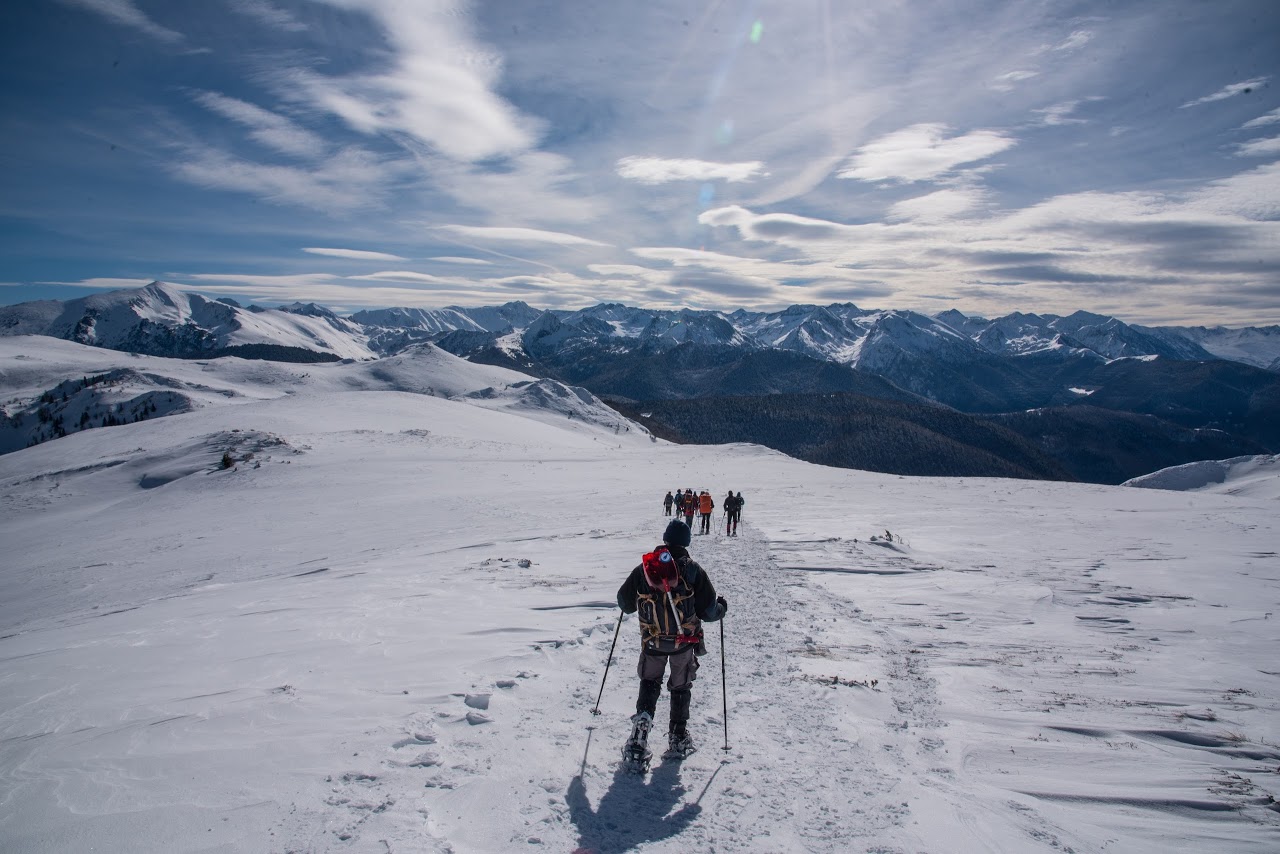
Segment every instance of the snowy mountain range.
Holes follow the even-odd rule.
[[[488,336],[492,343],[518,332],[519,347],[530,353],[589,346],[671,348],[684,344],[714,345],[744,350],[779,349],[880,374],[902,358],[931,358],[959,365],[988,358],[1056,352],[1103,359],[1156,357],[1181,360],[1223,359],[1274,370],[1280,357],[1280,327],[1234,329],[1197,327],[1145,327],[1082,311],[1066,317],[1016,313],[993,319],[967,316],[955,309],[930,317],[911,311],[862,309],[852,304],[796,305],[779,312],[659,310],[607,303],[577,310],[539,310],[520,302],[477,308],[451,307],[440,309],[398,308],[359,311],[345,318],[316,303],[296,303],[273,309],[241,306],[231,299],[212,300],[158,281],[143,288],[109,292],[69,301],[43,301],[0,307],[0,335],[40,334],[108,348],[151,354],[187,357],[249,345],[271,345],[340,358],[367,359],[390,355],[416,343],[458,332]]]
[[[778,312],[660,310],[605,303],[573,311],[542,311],[519,302],[476,308],[368,310],[345,317],[312,302],[267,309],[203,297],[157,281],[144,288],[99,294],[66,302],[35,302],[0,308],[0,336],[40,335],[133,354],[203,359],[229,355],[291,363],[346,362],[344,382],[360,385],[435,347],[480,365],[500,367],[590,393],[622,406],[644,402],[791,394],[790,404],[833,413],[822,394],[855,394],[882,402],[874,405],[847,400],[837,407],[881,428],[883,434],[849,442],[850,419],[823,427],[836,430],[820,448],[787,426],[791,418],[776,406],[746,403],[720,409],[752,413],[752,418],[706,418],[692,433],[687,426],[692,408],[648,406],[648,428],[668,437],[697,435],[700,442],[754,441],[823,463],[915,474],[1040,472],[1113,483],[1162,467],[1205,458],[1280,451],[1280,342],[1280,327],[1237,329],[1145,327],[1082,311],[1065,317],[1016,313],[992,320],[949,311],[932,318],[912,311],[862,309],[850,304],[792,306]],[[174,379],[113,362],[111,370],[69,375],[6,404],[7,425],[0,446],[10,450],[82,429],[186,411],[195,398]],[[988,419],[1022,437],[994,435],[989,424],[943,419],[927,410],[938,405]],[[996,446],[1010,453],[975,468],[959,454],[982,459]],[[1046,455],[1027,468],[1025,439]],[[891,422],[912,425],[916,439],[886,429]],[[978,437],[942,454],[960,436]],[[915,467],[930,458],[940,466]]]

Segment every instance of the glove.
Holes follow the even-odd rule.
[[[727,613],[728,607],[727,602],[724,597],[718,597],[716,601],[719,607],[720,611],[720,616],[723,617]]]

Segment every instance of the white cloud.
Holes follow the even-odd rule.
[[[1088,120],[1071,117],[1080,104],[1089,101],[1101,100],[1100,96],[1091,98],[1071,100],[1052,105],[1046,108],[1032,110],[1032,112],[1040,115],[1039,124],[1045,126],[1059,126],[1073,124],[1085,124]]]
[[[285,154],[311,158],[321,156],[327,147],[323,139],[286,118],[250,103],[213,92],[202,91],[193,93],[193,98],[209,110],[249,128],[251,137],[266,146]]]
[[[1240,156],[1271,156],[1280,155],[1280,137],[1272,137],[1253,140],[1239,145],[1237,153]]]
[[[959,166],[989,158],[1015,145],[1017,140],[1000,132],[991,130],[974,131],[964,135],[946,138],[947,125],[924,122],[893,133],[861,147],[851,158],[846,169],[839,173],[839,177],[867,181],[897,181],[910,182],[930,180],[945,175]]]
[[[599,223],[607,210],[598,198],[585,195],[572,186],[572,163],[566,157],[546,151],[529,151],[507,159],[500,170],[488,170],[483,165],[463,164],[436,157],[425,163],[435,185],[464,206],[493,213],[494,218],[509,221],[562,225],[566,223]]]
[[[184,41],[185,37],[180,33],[164,27],[156,23],[136,6],[132,0],[59,0],[64,4],[80,7],[99,14],[119,24],[135,29],[161,41],[172,44]]]
[[[724,180],[730,182],[743,182],[767,175],[762,162],[758,161],[730,163],[723,163],[692,159],[677,159],[637,156],[629,156],[617,160],[617,174],[624,178],[646,184],[656,184],[674,181],[701,181]]]
[[[1086,30],[1076,30],[1069,35],[1064,41],[1054,47],[1053,50],[1060,51],[1069,51],[1078,49],[1091,41],[1095,35],[1092,31]]]
[[[480,265],[491,266],[492,262],[486,260],[475,258],[456,256],[438,256],[427,259],[434,262],[467,265]]]
[[[1228,85],[1212,94],[1183,104],[1180,108],[1187,108],[1230,98],[1250,91],[1268,81],[1270,77],[1260,77],[1237,83]]]
[[[188,283],[167,279],[177,287],[210,295],[227,295],[266,303],[315,302],[332,306],[370,307],[407,306],[435,307],[450,302],[472,303],[478,294],[474,283],[441,281],[435,282],[403,280],[408,287],[382,286],[328,274],[309,273],[274,276],[268,275],[206,273],[182,276]]]
[[[1005,92],[1012,91],[1017,83],[1039,76],[1039,72],[1030,70],[1014,70],[997,76],[991,86],[992,89]]]
[[[922,196],[898,202],[890,208],[889,217],[890,221],[911,221],[925,223],[943,222],[959,218],[971,213],[980,208],[987,198],[987,192],[976,188],[957,188],[942,190]]]
[[[501,73],[501,57],[474,40],[464,16],[450,3],[421,4],[392,0],[323,0],[333,5],[370,14],[380,25],[393,52],[384,71],[343,76],[326,76],[298,67],[280,79],[281,90],[333,114],[361,133],[408,137],[452,159],[467,162],[514,154],[532,147],[536,140],[535,126],[495,92]]]
[[[301,249],[305,252],[318,255],[356,260],[383,261],[407,261],[404,257],[386,253],[372,251],[337,248],[326,248],[312,247]]]
[[[1254,128],[1277,123],[1280,123],[1280,107],[1264,115],[1245,123],[1242,127],[1247,129]]]
[[[198,146],[187,146],[181,157],[168,166],[176,177],[205,188],[247,193],[277,204],[296,205],[328,213],[340,213],[375,206],[404,165],[387,161],[359,149],[346,149],[314,166],[304,167],[262,164],[239,159],[225,152]]]
[[[413,271],[381,271],[374,273],[349,277],[358,281],[394,281],[436,285],[441,284],[449,285],[456,284],[457,280]]]
[[[157,279],[155,277],[142,279],[118,278],[97,277],[78,281],[48,281],[38,282],[38,284],[60,285],[108,290],[133,289],[144,287]]]
[[[302,32],[308,29],[307,25],[298,20],[292,13],[275,5],[267,0],[231,0],[233,7],[239,12],[255,19],[261,23],[286,32]]]
[[[503,242],[548,243],[569,246],[608,246],[608,244],[566,233],[519,227],[487,227],[455,225],[435,226],[437,230],[469,240],[494,240]]]
[[[983,210],[980,190],[950,189],[897,204],[890,210],[898,222],[848,224],[775,213],[759,214],[738,205],[707,211],[699,218],[703,224],[734,228],[742,239],[771,245],[796,257],[795,265],[686,250],[636,250],[639,257],[681,265],[713,266],[781,281],[798,275],[834,283],[879,280],[892,289],[895,306],[927,308],[941,290],[952,297],[960,293],[976,311],[1000,312],[1027,305],[1056,306],[1143,304],[1164,306],[1152,319],[1182,323],[1188,317],[1247,323],[1247,316],[1222,309],[1226,295],[1254,293],[1271,284],[1271,271],[1280,267],[1280,163],[1272,163],[1188,192],[1075,193],[1055,197],[1016,211]]]
[[[1273,222],[1280,219],[1280,162],[1273,162],[1248,171],[1212,182],[1192,195],[1191,202],[1196,208],[1224,216],[1245,218],[1258,221],[1269,222],[1280,230],[1280,224]]]

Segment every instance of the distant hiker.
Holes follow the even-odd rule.
[[[663,501],[664,511],[664,516],[671,516],[672,512],[672,506],[674,501],[672,493],[668,491]]]
[[[699,511],[701,515],[701,523],[700,534],[710,534],[711,526],[711,518],[715,505],[714,501],[708,491],[703,490],[698,497],[699,507]]]
[[[727,601],[718,596],[707,574],[686,550],[692,540],[689,527],[678,519],[670,522],[663,533],[663,544],[644,556],[640,565],[635,567],[618,591],[616,599],[623,613],[638,613],[642,646],[638,667],[640,683],[632,734],[623,751],[624,762],[636,770],[646,770],[651,754],[646,743],[661,692],[661,681],[670,663],[667,685],[671,697],[668,755],[686,757],[695,750],[687,729],[693,684],[698,667],[697,654],[704,652],[702,623],[720,620],[727,611]]]
[[[693,522],[693,518],[698,508],[698,500],[692,489],[690,488],[685,490],[685,498],[683,512],[685,523],[692,531]]]
[[[737,536],[737,528],[740,520],[741,510],[744,503],[740,491],[736,496],[730,491],[724,503],[726,518],[726,535],[731,536]]]

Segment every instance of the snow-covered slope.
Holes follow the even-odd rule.
[[[231,301],[214,301],[158,281],[142,288],[103,293],[55,304],[61,310],[45,322],[49,311],[39,311],[40,303],[0,308],[0,334],[40,334],[100,347],[158,355],[189,356],[224,348],[265,345],[331,354],[340,358],[367,359],[374,357],[358,327],[329,313],[297,305],[288,310],[247,310]]]
[[[468,317],[456,308],[447,308],[438,310],[414,308],[391,308],[359,311],[351,315],[351,320],[364,326],[400,329],[417,329],[430,333],[436,333],[455,330],[484,331],[484,327]]]
[[[1255,455],[1228,459],[1199,461],[1165,469],[1127,481],[1122,485],[1134,487],[1180,491],[1202,491],[1271,499],[1280,498],[1280,455]]]
[[[240,403],[84,432],[0,457],[0,838],[6,851],[442,852],[601,851],[1273,852],[1280,837],[1280,671],[1275,664],[1279,534],[1273,500],[1251,496],[992,480],[913,479],[812,466],[754,446],[679,447],[557,415],[545,406],[588,405],[528,384],[469,399],[391,391],[404,376],[374,377],[365,365],[283,366],[224,359],[183,364]],[[592,715],[615,633],[615,589],[664,528],[660,498],[676,486],[741,491],[747,500],[741,537],[695,536],[691,550],[731,605],[725,623],[707,626],[709,650],[695,684],[691,730],[701,750],[684,762],[659,761],[644,779],[616,770],[635,699],[635,618],[624,619],[597,716]],[[80,353],[76,374],[104,369],[103,351],[76,347],[31,360],[0,357],[6,388],[47,388],[54,360]],[[143,373],[165,360],[132,360]],[[532,404],[550,417],[518,414]]]
[[[512,370],[468,362],[426,343],[415,346],[395,356],[373,361],[305,365],[227,357],[209,360],[183,360],[123,353],[37,336],[0,337],[0,454],[83,430],[134,422],[200,409],[291,395],[352,391],[391,391],[454,398],[485,390],[487,408],[504,399],[516,411],[539,418],[570,416],[609,432],[643,429],[627,421],[586,391],[545,379],[533,385],[539,392],[530,392],[531,377]],[[574,400],[572,411],[553,401]]]
[[[1233,329],[1221,327],[1158,327],[1161,333],[1190,340],[1217,357],[1268,369],[1275,370],[1275,365],[1280,359],[1280,326]]]

